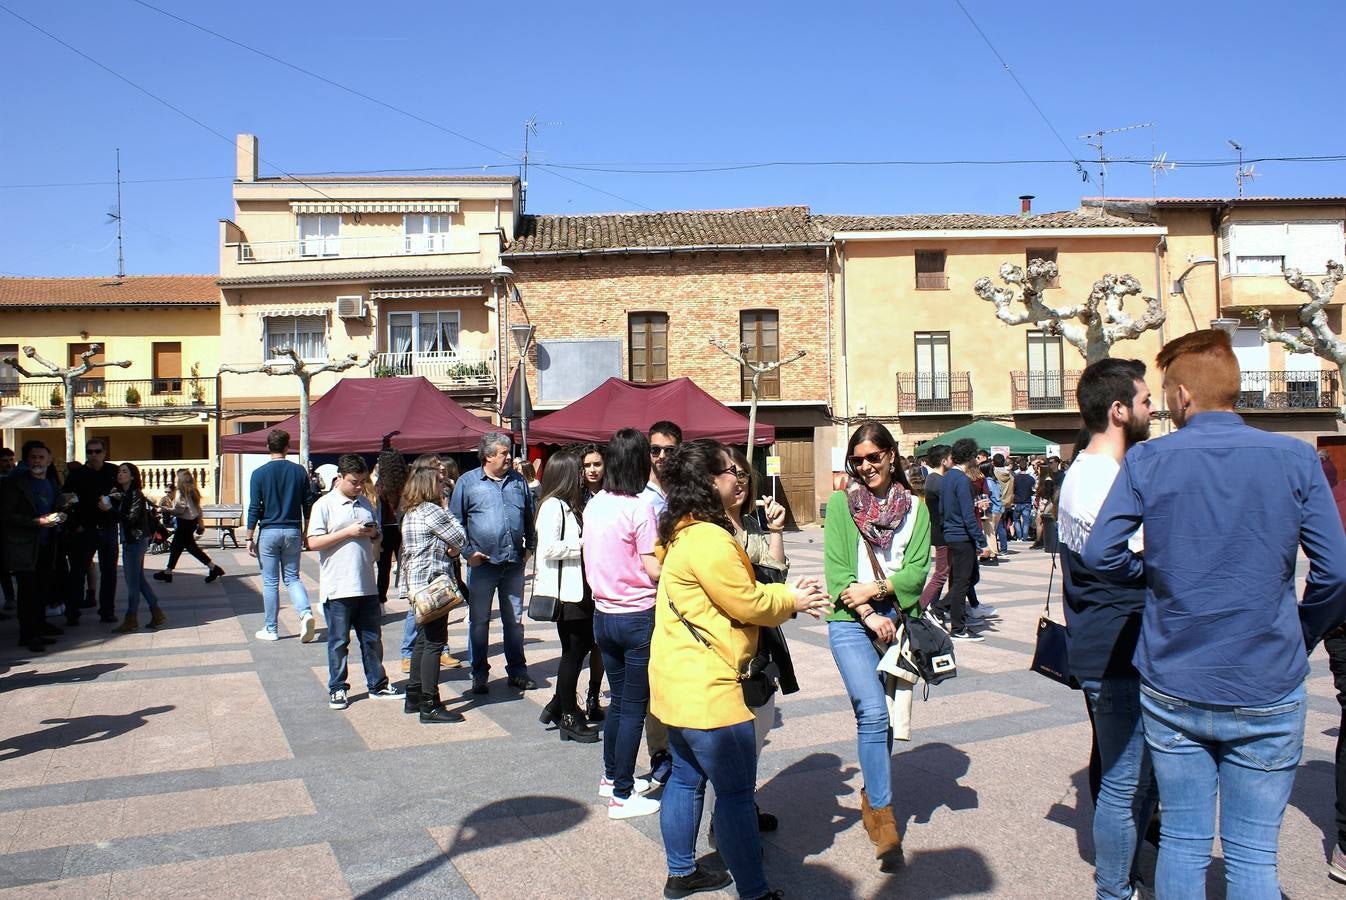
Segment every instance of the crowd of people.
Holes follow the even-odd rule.
[[[371,468],[359,454],[341,455],[329,490],[314,498],[307,471],[287,459],[289,434],[271,431],[268,461],[251,475],[246,546],[261,568],[264,621],[257,640],[276,641],[282,583],[299,619],[301,643],[316,639],[316,620],[299,570],[301,550],[316,551],[326,628],[329,707],[349,706],[348,654],[353,630],[370,699],[396,699],[425,726],[461,723],[472,697],[490,693],[489,622],[500,610],[506,690],[533,691],[523,637],[526,565],[534,560],[531,615],[554,622],[561,653],[553,690],[539,717],[565,744],[601,744],[595,788],[612,820],[659,814],[668,872],[664,895],[673,899],[734,884],[741,898],[778,897],[766,881],[760,835],[779,826],[755,801],[758,761],[775,716],[776,695],[799,689],[781,624],[801,613],[825,620],[828,644],[854,714],[863,826],[885,871],[902,858],[901,826],[894,814],[892,753],[901,715],[880,664],[907,622],[936,618],[955,645],[982,641],[978,626],[998,614],[976,596],[980,571],[1018,543],[1060,554],[1071,678],[1081,687],[1093,740],[1090,764],[1096,896],[1102,900],[1140,896],[1139,847],[1157,842],[1154,894],[1165,900],[1203,897],[1214,834],[1221,835],[1229,897],[1278,898],[1277,838],[1303,742],[1309,652],[1324,638],[1346,718],[1346,486],[1303,442],[1249,428],[1233,411],[1240,375],[1226,334],[1203,330],[1168,343],[1157,360],[1176,433],[1148,441],[1153,400],[1139,360],[1103,359],[1081,373],[1077,395],[1084,425],[1073,459],[1006,457],[964,439],[904,459],[885,425],[864,423],[849,436],[844,485],[829,498],[824,526],[824,578],[789,578],[784,506],[763,490],[745,453],[711,440],[687,440],[674,422],[618,430],[604,446],[578,443],[549,455],[538,479],[502,431],[481,438],[477,467],[460,475],[452,459],[427,453],[410,463],[389,445]],[[58,483],[47,447],[30,441],[19,457],[0,449],[0,520],[7,601],[16,583],[20,644],[37,654],[60,634],[46,619],[49,598],[60,597],[69,626],[88,608],[115,623],[115,570],[120,553],[128,597],[119,632],[136,631],[143,597],[151,630],[168,621],[143,567],[147,546],[175,522],[167,568],[153,578],[169,582],[183,551],[200,560],[211,583],[225,573],[195,542],[202,516],[200,491],[185,470],[154,511],[134,464],[110,465],[101,441],[90,439],[86,460]],[[463,664],[447,647],[448,618],[420,601],[438,593],[467,608],[469,697],[442,697],[440,669]],[[380,622],[389,597],[410,598],[402,649],[403,691],[385,673]],[[1328,873],[1346,881],[1346,738],[1338,737],[1338,828]],[[709,836],[729,871],[698,865],[694,850],[708,803]],[[1306,594],[1295,597],[1295,561],[1301,548],[1310,562]],[[651,770],[636,774],[643,741]]]

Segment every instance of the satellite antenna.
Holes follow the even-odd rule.
[[[1157,183],[1159,175],[1173,171],[1176,167],[1176,163],[1166,161],[1167,154],[1166,151],[1153,159],[1150,166],[1152,174],[1152,200],[1157,196]]]
[[[1244,166],[1243,159],[1244,147],[1232,139],[1226,141],[1238,153],[1238,162],[1236,173],[1237,195],[1240,200],[1244,197],[1244,185],[1257,177],[1253,165]]]
[[[109,222],[115,222],[117,227],[117,277],[120,282],[124,277],[123,232],[122,222],[120,160],[120,151],[117,147],[116,152],[116,203],[115,208],[107,213]]]
[[[1140,123],[1140,124],[1110,129],[1104,129],[1078,136],[1078,139],[1086,141],[1087,145],[1096,150],[1100,167],[1099,172],[1099,179],[1102,211],[1106,213],[1106,188],[1107,166],[1110,159],[1106,154],[1104,144],[1104,139],[1107,135],[1148,128],[1153,129],[1153,123]]]
[[[530,137],[537,135],[539,127],[559,126],[565,124],[559,121],[539,122],[536,112],[524,124],[525,130],[521,177],[520,203],[521,211],[525,210],[528,184],[528,173]]]

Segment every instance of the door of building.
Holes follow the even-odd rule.
[[[775,452],[781,459],[781,475],[779,479],[779,489],[780,499],[787,507],[787,525],[798,526],[813,523],[817,514],[814,484],[813,439],[778,438]]]

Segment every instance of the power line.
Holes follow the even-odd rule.
[[[1062,147],[1070,157],[1077,171],[1087,183],[1088,175],[1083,165],[1048,118],[1045,113],[1002,56],[960,0],[954,1],[1008,74],[1024,95]]]
[[[522,160],[514,155],[400,107],[281,58],[163,9],[143,0],[131,0],[136,4],[221,40],[370,102],[518,163]],[[550,172],[556,177],[651,212],[651,208],[630,199],[557,172]]]

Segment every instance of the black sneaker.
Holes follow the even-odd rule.
[[[733,881],[728,872],[720,872],[709,870],[698,865],[692,874],[668,877],[664,889],[664,897],[673,900],[686,897],[696,893],[718,890],[728,886]]]
[[[329,693],[329,708],[339,710],[347,709],[348,705],[347,693],[343,688]]]
[[[471,692],[475,695],[486,695],[488,692],[487,679],[483,678],[480,679],[473,677]]]
[[[171,583],[173,579],[173,573],[167,569],[163,571],[155,572],[152,576],[154,580],[167,583]]]
[[[949,635],[952,641],[967,642],[984,642],[984,637],[963,629],[958,631],[952,631]]]
[[[537,685],[535,681],[526,675],[524,676],[513,676],[508,679],[508,685],[524,691],[536,689]]]

